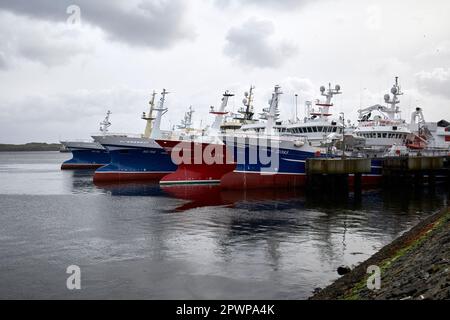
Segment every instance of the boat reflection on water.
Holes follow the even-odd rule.
[[[64,172],[62,173],[71,178],[65,181],[68,190],[75,194],[86,194],[98,191],[92,183],[92,177],[96,169],[90,169],[82,170],[76,169]]]
[[[249,210],[247,211],[275,210],[279,211],[292,209],[329,208],[336,209],[340,208],[347,209],[361,209],[361,197],[356,197],[352,191],[345,195],[341,191],[317,192],[310,192],[304,188],[272,188],[250,189],[235,190],[221,187],[220,185],[164,185],[160,187],[166,195],[175,198],[189,201],[176,209],[176,211],[184,211],[202,207],[221,206]],[[366,188],[363,193],[369,193],[378,189]]]
[[[164,192],[160,189],[159,183],[151,181],[132,181],[128,182],[94,182],[94,184],[97,188],[102,190],[103,192],[113,196],[150,196],[154,197],[165,196]]]
[[[174,209],[174,211],[180,212],[202,207],[219,206],[231,206],[234,204],[230,201],[226,201],[222,198],[221,194],[221,190],[219,185],[176,185],[164,186],[164,185],[160,187],[167,195],[171,197],[189,201]]]
[[[439,191],[427,188],[418,191],[412,188],[400,191],[393,189],[363,189],[362,196],[357,196],[351,191],[345,196],[340,192],[322,192],[312,193],[305,189],[291,188],[286,188],[234,190],[224,189],[217,185],[161,185],[155,182],[136,181],[124,183],[95,183],[95,188],[102,193],[114,196],[138,196],[165,197],[182,200],[181,204],[174,202],[175,208],[168,211],[181,212],[204,207],[222,207],[242,209],[250,211],[273,210],[279,211],[292,209],[309,210],[322,210],[326,212],[333,212],[345,210],[362,210],[375,207],[394,208],[403,210],[407,212],[412,211],[418,206],[423,207],[427,205],[423,203],[423,196],[432,199],[438,197],[439,193],[448,194],[448,189],[443,186],[438,187]],[[86,173],[79,173],[76,189],[90,189]],[[431,205],[427,210],[433,210]]]
[[[272,189],[230,190],[223,189],[218,185],[172,185],[162,186],[154,182],[135,181],[137,182],[119,183],[105,183],[95,182],[95,187],[103,193],[115,196],[139,196],[168,197],[176,199],[183,200],[182,204],[176,207],[173,211],[180,212],[203,207],[215,207],[220,206],[234,208],[234,207],[245,208],[250,210],[267,209],[276,209],[281,210],[287,208],[297,207],[299,202],[304,203],[304,191],[297,189]],[[297,203],[294,206],[293,202]]]
[[[283,209],[283,207],[292,207],[291,201],[297,201],[304,200],[304,191],[299,189],[264,189],[232,190],[224,189],[217,185],[172,185],[170,186],[161,186],[162,190],[168,195],[172,197],[190,201],[174,209],[177,211],[184,211],[196,208],[213,206],[238,207],[252,207],[252,209],[258,209],[259,206],[265,209]]]

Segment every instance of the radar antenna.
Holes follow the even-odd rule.
[[[342,94],[340,85],[336,84],[334,88],[331,87],[331,83],[330,82],[327,90],[324,85],[320,87],[320,91],[322,96],[326,97],[325,103],[318,100],[316,101],[315,105],[319,107],[319,110],[313,110],[307,115],[310,116],[324,118],[328,118],[326,117],[333,115],[329,112],[329,108],[333,106],[333,104],[331,101],[334,95]]]

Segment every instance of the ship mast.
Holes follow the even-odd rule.
[[[333,103],[331,101],[334,95],[341,94],[340,89],[340,85],[336,85],[334,89],[331,88],[331,84],[330,82],[327,91],[324,85],[320,87],[321,95],[326,97],[326,98],[325,102],[319,102],[321,101],[316,102],[316,105],[319,106],[319,112],[311,112],[310,114],[314,116],[318,116],[322,119],[326,119],[327,117],[332,115],[329,110],[332,105],[333,107]]]
[[[395,120],[396,116],[399,112],[399,107],[396,105],[400,103],[400,101],[397,96],[403,95],[403,92],[401,92],[401,88],[398,83],[398,77],[395,77],[395,83],[391,89],[391,92],[393,96],[391,100],[390,94],[386,94],[384,97],[385,103],[390,106],[385,110],[385,112],[391,120]]]
[[[104,135],[106,135],[110,126],[111,126],[111,122],[109,120],[110,114],[111,116],[111,112],[112,111],[108,110],[106,116],[102,122],[100,122],[100,132]]]
[[[210,107],[210,114],[216,115],[215,116],[215,120],[210,129],[211,132],[218,132],[220,131],[220,127],[222,123],[224,115],[228,113],[225,109],[228,103],[229,98],[235,95],[231,93],[227,90],[223,95],[221,105],[218,111],[215,111],[213,106]]]
[[[193,107],[191,106],[190,106],[188,111],[186,112],[183,120],[181,120],[181,124],[176,127],[179,129],[192,129],[192,118],[194,111]]]
[[[305,101],[305,113],[306,117],[304,118],[304,122],[306,122],[311,116],[312,105],[312,101]]]
[[[249,91],[244,93],[244,98],[242,102],[245,108],[246,109],[242,108],[237,111],[243,115],[243,117],[241,118],[235,118],[238,120],[242,120],[243,123],[247,123],[251,121],[253,117],[254,114],[253,109],[253,89],[256,88],[252,85],[251,84]]]
[[[150,136],[152,139],[156,139],[160,137],[161,135],[161,131],[160,129],[162,116],[166,113],[168,109],[164,107],[166,95],[170,93],[165,90],[167,89],[163,89],[163,91],[161,94],[161,96],[158,107],[153,110],[156,111],[156,116],[153,129]]]
[[[273,92],[272,97],[269,101],[269,107],[267,115],[266,129],[265,129],[267,134],[272,134],[275,122],[277,116],[279,100],[279,97],[282,93],[280,85],[276,85]]]
[[[144,133],[144,138],[149,138],[151,134],[152,130],[153,119],[154,121],[155,119],[153,115],[156,93],[157,92],[153,91],[151,100],[149,102],[150,107],[148,115],[144,112],[141,119],[146,120],[146,125]]]

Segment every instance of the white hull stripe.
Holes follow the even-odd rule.
[[[282,160],[293,162],[305,163],[307,161],[305,160],[298,160],[292,159],[282,158]]]

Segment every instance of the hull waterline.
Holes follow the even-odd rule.
[[[76,149],[68,148],[72,153],[72,159],[65,161],[61,166],[62,170],[87,169],[96,169],[106,165],[111,161],[110,156],[106,150],[98,149],[99,148],[93,149],[86,148],[82,149]]]

